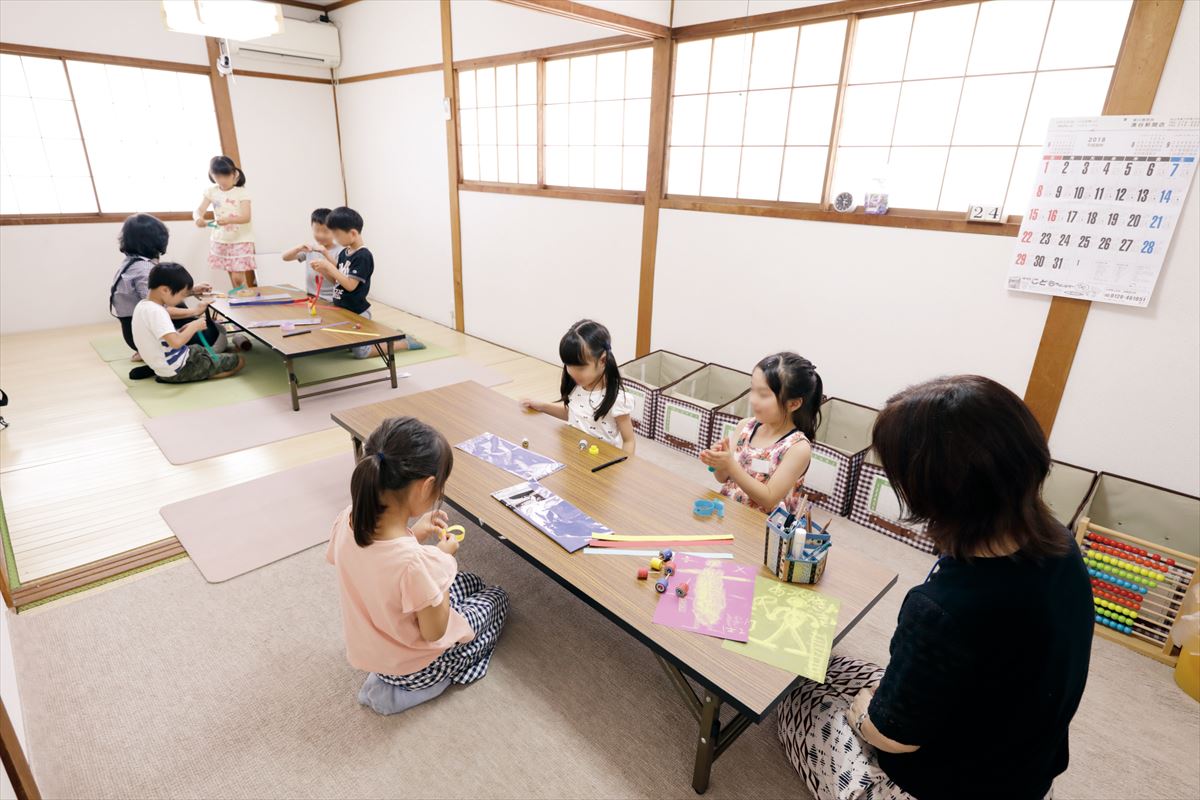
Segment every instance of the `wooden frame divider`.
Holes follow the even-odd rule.
[[[0,762],[2,762],[17,800],[41,800],[41,795],[30,766],[4,704],[0,700]]]
[[[507,4],[618,30],[645,39],[669,38],[671,34],[671,27],[568,0],[499,0]]]
[[[446,121],[447,155],[450,214],[450,223],[455,329],[464,333],[464,299],[462,273],[462,255],[459,198],[460,176],[458,166],[459,160],[457,94],[457,83],[453,59],[451,5],[450,0],[440,0],[441,39],[443,58],[443,77],[445,101],[448,105]]]
[[[1183,5],[1183,0],[1136,0],[1121,46],[1103,111],[1105,115],[1150,114]],[[1051,301],[1024,397],[1025,402],[1049,439],[1057,415],[1091,305],[1091,301],[1055,296]]]
[[[33,603],[153,565],[187,553],[176,537],[172,537],[67,570],[23,583],[12,589],[13,605],[18,609]]]

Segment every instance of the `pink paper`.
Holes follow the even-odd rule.
[[[749,628],[757,567],[728,560],[704,558],[700,556],[676,555],[674,562],[676,573],[670,577],[667,590],[659,600],[653,619],[656,623],[715,637],[742,642],[748,642]],[[676,597],[675,587],[685,581],[689,587],[687,597]]]

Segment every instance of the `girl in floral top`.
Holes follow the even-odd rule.
[[[823,392],[822,381],[811,362],[794,353],[782,352],[763,358],[753,370],[749,400],[753,416],[740,422],[733,435],[701,453],[701,461],[711,467],[724,495],[767,514],[782,503],[789,512],[796,513],[802,498],[803,479],[811,460],[810,440],[814,437],[820,417],[819,409]]]

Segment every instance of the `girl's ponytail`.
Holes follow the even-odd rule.
[[[621,378],[619,369],[611,349],[611,336],[606,326],[591,320],[581,320],[573,325],[560,341],[559,354],[564,366],[560,387],[561,400],[565,406],[576,384],[567,371],[566,366],[586,366],[590,358],[605,358],[604,376],[605,380],[605,396],[593,415],[596,421],[603,419],[616,403],[621,387]]]
[[[820,408],[823,396],[823,382],[811,361],[791,352],[781,352],[763,358],[755,367],[761,371],[780,405],[784,409],[792,400],[800,400],[801,404],[791,415],[793,425],[810,440],[814,439],[821,417]]]
[[[208,176],[211,182],[215,183],[214,175],[230,175],[237,174],[237,179],[234,185],[237,187],[243,187],[246,183],[246,176],[244,172],[230,157],[223,155],[212,157],[210,163]]]
[[[441,493],[449,476],[453,463],[452,451],[444,436],[428,425],[412,417],[387,418],[368,438],[351,478],[351,522],[356,543],[362,547],[370,546],[382,512],[387,508],[381,495],[386,491],[402,490],[414,482],[434,477],[436,490]]]
[[[352,508],[351,513],[351,523],[356,543],[362,548],[371,544],[378,520],[385,507],[380,501],[381,482],[383,466],[381,454],[364,454],[358,461],[352,474],[351,485]]]

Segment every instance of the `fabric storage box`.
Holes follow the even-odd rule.
[[[1200,556],[1200,498],[1116,475],[1102,472],[1096,479],[1078,518],[1085,518],[1103,527],[1139,538],[1148,542],[1195,556]]]
[[[934,541],[926,534],[926,524],[905,521],[908,511],[899,498],[878,460],[874,450],[869,450],[861,464],[849,518],[855,522],[927,553],[935,553]]]
[[[711,443],[711,433],[716,409],[726,405],[749,392],[751,374],[714,364],[709,364],[664,389],[658,399],[655,440],[682,452],[696,456]]]
[[[847,515],[851,507],[859,471],[870,445],[871,434],[878,410],[836,398],[829,398],[821,405],[821,419],[816,431],[816,441],[812,443],[812,460],[804,481],[804,493],[815,503],[836,514]]]
[[[633,407],[632,420],[635,431],[639,435],[653,439],[656,433],[658,399],[663,389],[704,366],[703,362],[688,358],[663,350],[659,350],[619,366],[624,390]]]
[[[718,442],[725,438],[732,436],[739,422],[751,416],[748,391],[745,395],[715,410],[713,417],[713,427],[711,432],[709,446]]]
[[[860,470],[850,516],[853,521],[928,553],[935,553],[934,542],[927,536],[925,524],[904,521],[907,512],[871,450],[865,458]],[[1054,460],[1043,488],[1043,498],[1058,521],[1068,528],[1072,526],[1090,492],[1096,477],[1096,472]]]
[[[1052,461],[1050,471],[1042,487],[1042,498],[1058,521],[1067,528],[1072,529],[1098,478],[1095,471],[1058,461]]]

